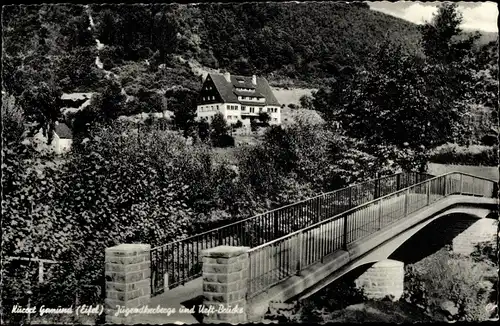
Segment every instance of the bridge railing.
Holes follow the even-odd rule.
[[[495,182],[487,179],[457,172],[453,172],[441,176],[435,177],[375,199],[277,239],[253,248],[249,252],[249,279],[247,297],[251,298],[267,290],[274,285],[298,273],[312,264],[323,261],[325,257],[339,250],[346,250],[348,245],[369,236],[374,233],[443,198],[455,194],[462,194],[485,197],[494,197]]]
[[[151,249],[151,292],[153,296],[162,292],[166,288],[172,288],[195,278],[201,276],[201,251],[218,245],[245,246],[254,247],[279,238],[357,206],[411,185],[432,177],[431,175],[412,172],[404,172],[368,181],[324,194],[282,207],[193,236]]]

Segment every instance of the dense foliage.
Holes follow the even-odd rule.
[[[444,248],[419,262],[405,267],[405,300],[412,303],[433,314],[443,314],[451,320],[466,321],[484,321],[490,319],[491,312],[484,308],[497,298],[491,294],[495,287],[491,280],[496,280],[494,261],[491,261],[491,253],[492,249],[490,245],[486,246],[482,245],[471,257],[467,257],[455,254],[448,248]],[[451,306],[447,307],[448,302]]]
[[[476,146],[467,147],[451,146],[443,146],[433,150],[429,158],[429,162],[444,164],[466,165],[481,166],[498,166],[499,159],[498,158],[498,147]]]
[[[175,56],[179,54],[199,61],[205,65],[216,68],[223,67],[235,73],[275,74],[275,79],[284,78],[313,82],[331,77],[340,67],[357,65],[365,61],[365,56],[372,51],[374,46],[385,34],[411,51],[416,51],[419,35],[415,25],[381,13],[369,10],[367,4],[338,4],[325,2],[305,4],[284,3],[212,4],[186,5],[92,5],[88,8],[78,5],[10,6],[4,9],[3,23],[4,29],[6,85],[10,93],[22,92],[23,88],[13,83],[12,79],[33,78],[30,71],[39,68],[38,80],[50,79],[63,81],[61,86],[66,90],[93,88],[103,74],[94,64],[97,49],[94,37],[106,46],[99,52],[105,69],[117,72],[135,61],[138,69],[148,69],[154,83],[167,87],[173,86],[176,79],[187,87],[195,81],[194,76],[183,76],[183,69],[176,64]],[[176,69],[157,69],[160,64]],[[147,59],[149,64],[142,64]]]
[[[423,25],[421,43],[423,54],[407,53],[400,46],[388,40],[379,45],[375,51],[369,55],[365,65],[354,69],[344,68],[328,86],[320,89],[312,98],[302,98],[304,106],[311,106],[322,113],[325,119],[339,123],[347,132],[348,136],[363,140],[368,146],[367,151],[378,157],[388,156],[397,162],[403,151],[410,151],[417,166],[423,168],[427,159],[426,152],[430,149],[448,142],[468,143],[473,129],[466,125],[471,121],[464,118],[471,114],[471,104],[492,103],[495,96],[488,87],[476,86],[493,83],[484,76],[491,76],[484,53],[481,60],[478,59],[479,53],[474,46],[478,35],[464,36],[459,27],[462,19],[457,10],[456,4],[443,4],[433,20]],[[481,74],[480,69],[486,69],[487,73]]]

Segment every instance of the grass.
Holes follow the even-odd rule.
[[[290,104],[300,105],[300,98],[305,95],[311,95],[312,92],[318,90],[311,88],[295,88],[285,89],[277,87],[271,87],[272,90],[276,98],[280,104],[285,104],[286,106]]]
[[[498,159],[497,148],[494,146],[474,145],[466,146],[461,146],[452,143],[448,143],[431,150],[430,155],[430,161],[434,163],[449,164],[471,165],[484,166],[498,166]]]

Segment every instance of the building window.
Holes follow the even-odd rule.
[[[277,118],[272,119],[275,121],[277,121]]]
[[[262,112],[262,108],[259,108],[259,112]]]
[[[242,106],[241,110],[244,111],[246,111],[246,106]]]
[[[216,110],[219,110],[219,105],[216,105]]]
[[[254,113],[254,109],[252,106],[250,109],[251,114],[252,113]]]

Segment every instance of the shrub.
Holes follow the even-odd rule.
[[[3,238],[2,255],[45,258],[66,262],[63,273],[38,292],[35,284],[31,287],[32,295],[21,289],[28,278],[13,275],[1,270],[9,280],[2,294],[3,306],[8,310],[14,302],[9,300],[11,293],[17,293],[19,302],[25,302],[29,296],[33,304],[43,302],[46,306],[66,302],[73,302],[76,292],[92,301],[94,291],[87,286],[99,286],[103,292],[104,248],[121,243],[149,243],[154,246],[186,236],[191,229],[195,214],[186,204],[192,194],[188,191],[193,181],[188,173],[183,173],[190,165],[191,152],[197,152],[195,148],[187,147],[184,138],[171,133],[152,130],[139,134],[117,123],[105,127],[99,127],[91,130],[89,140],[63,159],[64,163],[59,165],[49,164],[43,165],[28,156],[29,160],[12,150],[3,155],[4,169],[11,172],[10,187],[3,187],[2,201],[3,223]],[[43,158],[34,157],[43,162]]]
[[[457,320],[474,321],[481,321],[489,318],[489,313],[484,308],[488,302],[490,289],[485,289],[485,266],[475,262],[469,257],[459,257],[452,254],[446,249],[442,249],[435,254],[424,259],[416,264],[410,265],[406,268],[405,282],[405,295],[407,300],[435,312],[440,311],[440,306],[443,302],[448,301],[455,303],[458,308],[458,315],[454,316]]]
[[[239,128],[243,127],[243,124],[241,120],[239,120],[234,124],[234,128]]]
[[[229,135],[223,135],[218,139],[217,146],[218,147],[234,147],[235,143],[235,141],[233,137]]]
[[[480,146],[476,145],[476,146],[463,147],[451,144],[447,144],[447,145],[434,149],[430,157],[430,161],[435,163],[446,164],[473,165],[494,166],[498,166],[498,151],[496,147]]]
[[[367,301],[362,289],[355,288],[354,282],[350,281],[338,281],[331,284],[317,293],[312,297],[296,302],[295,305],[287,309],[279,310],[273,315],[268,315],[268,317],[277,320],[281,322],[316,323],[328,322],[338,311],[343,310],[348,306]]]

